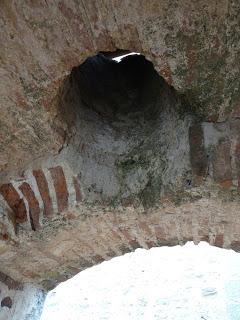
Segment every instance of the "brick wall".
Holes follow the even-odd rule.
[[[42,222],[43,218],[49,219],[54,215],[58,214],[82,201],[82,192],[78,178],[74,176],[70,169],[64,165],[48,168],[41,168],[25,172],[22,177],[4,184],[0,185],[0,190],[1,202],[4,202],[4,207],[8,209],[9,220],[12,222],[12,226],[16,234],[17,228],[15,227],[21,225],[27,229],[38,230],[42,227]],[[5,233],[0,236],[7,237]]]

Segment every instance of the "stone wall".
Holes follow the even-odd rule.
[[[19,228],[26,230],[32,230],[36,231],[40,229],[44,219],[50,219],[55,214],[60,213],[77,204],[77,202],[82,201],[82,195],[79,183],[77,179],[66,165],[59,166],[48,168],[40,168],[30,171],[24,172],[22,176],[17,179],[1,185],[0,188],[2,212],[2,216],[8,221],[6,228],[1,230],[1,239],[8,240],[11,236],[18,234],[20,232]],[[9,230],[7,232],[7,226]]]
[[[191,239],[196,243],[203,240],[217,246],[240,251],[239,202],[240,173],[239,44],[239,1],[167,1],[152,0],[76,1],[14,1],[2,0],[0,11],[0,78],[0,283],[2,307],[0,318],[15,308],[15,301],[22,301],[21,290],[9,288],[5,281],[20,283],[23,289],[30,282],[47,290],[87,267],[140,247],[147,248],[154,246],[182,244]],[[111,118],[112,106],[110,102],[102,108],[94,102],[93,108],[88,108],[81,102],[85,92],[75,90],[72,69],[76,71],[87,58],[101,52],[110,58],[117,49],[139,52],[153,63],[159,86],[154,104],[145,99],[141,113],[126,114],[126,98],[119,118]]]
[[[200,115],[209,120],[225,120],[230,111],[239,106],[239,18],[239,1],[193,1],[187,0],[179,2],[151,0],[150,1],[138,0],[133,2],[128,0],[119,0],[99,2],[94,0],[82,1],[23,1],[12,1],[4,0],[1,4],[1,52],[1,84],[0,88],[1,104],[0,171],[4,177],[8,171],[22,168],[35,159],[48,154],[56,154],[63,146],[66,136],[66,126],[58,109],[57,99],[59,88],[73,67],[79,65],[88,57],[100,51],[113,51],[118,48],[142,53],[153,62],[156,69],[165,79],[172,86],[187,99]]]
[[[221,200],[216,190],[202,199],[200,189],[190,196],[195,199],[184,203],[189,195],[182,194],[180,205],[178,197],[175,204],[168,199],[164,200],[161,207],[157,207],[147,210],[128,204],[121,208],[116,209],[105,207],[95,207],[87,210],[84,206],[80,205],[73,210],[67,211],[45,222],[41,230],[20,234],[15,242],[9,241],[1,242],[1,270],[21,282],[32,282],[38,284],[47,289],[51,289],[60,282],[65,280],[86,268],[115,256],[121,255],[134,250],[139,247],[147,249],[156,246],[183,244],[188,241],[193,241],[197,243],[201,241],[206,241],[213,245],[226,248],[230,248],[236,251],[240,251],[239,224],[239,203]]]
[[[85,177],[82,167],[79,175],[79,165],[71,167],[74,158],[79,162],[85,151],[78,156],[71,157],[69,163],[63,162],[64,156],[52,159],[42,167],[38,167],[24,171],[21,176],[0,185],[1,241],[9,242],[23,232],[34,231],[41,229],[45,222],[60,214],[70,210],[74,210],[81,203],[86,206],[94,207],[97,203],[105,206],[132,204],[137,207],[142,206],[146,208],[160,205],[165,196],[174,199],[181,196],[185,192],[192,193],[197,187],[206,188],[206,193],[218,188],[220,194],[225,192],[229,194],[229,200],[238,200],[239,190],[239,170],[238,166],[239,158],[238,151],[239,137],[237,133],[240,129],[238,119],[233,117],[230,121],[223,123],[193,123],[188,129],[189,140],[185,146],[186,158],[190,161],[185,163],[186,171],[177,171],[178,175],[173,173],[180,167],[173,156],[173,162],[168,158],[168,167],[161,174],[163,185],[158,185],[159,190],[156,197],[148,193],[144,179],[136,185],[142,189],[140,195],[133,192],[120,198],[120,202],[114,202],[116,199],[110,178],[106,174],[105,178],[112,193],[107,202],[102,190],[97,196],[96,190],[89,190],[90,183],[79,176]],[[95,173],[91,177],[93,182],[98,181],[99,177],[103,177],[104,171],[100,165],[97,172],[92,165],[85,168],[88,174]],[[134,187],[135,180],[131,165],[129,171],[125,173],[128,180]],[[146,202],[141,196],[147,196],[153,203]],[[156,191],[153,185],[149,190],[151,194]],[[170,190],[171,184],[170,178],[176,182]],[[181,184],[177,187],[177,179],[181,179]],[[187,172],[187,176],[182,176],[183,172]],[[88,153],[86,153],[87,158],[91,161]],[[180,161],[184,164],[183,156]],[[154,177],[158,177],[157,170]],[[108,163],[110,170],[112,165]],[[204,197],[205,193],[199,196]]]

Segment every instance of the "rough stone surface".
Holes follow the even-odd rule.
[[[155,246],[183,244],[188,241],[193,241],[197,243],[201,241],[207,241],[212,245],[239,251],[239,234],[240,230],[238,213],[239,201],[226,202],[225,198],[230,198],[231,192],[221,194],[221,200],[217,189],[210,195],[200,188],[194,188],[195,201],[185,201],[189,197],[194,197],[192,192],[182,194],[181,205],[177,197],[175,204],[168,199],[163,202],[161,207],[146,209],[138,207],[129,206],[116,209],[105,207],[99,207],[88,209],[80,204],[73,210],[69,210],[43,223],[42,229],[36,232],[23,232],[14,238],[16,244],[10,241],[1,242],[1,270],[21,282],[31,281],[39,284],[47,289],[52,288],[58,283],[68,278],[89,266],[133,250],[139,247],[148,248]],[[200,197],[205,192],[205,198]],[[213,199],[218,195],[218,200]]]
[[[182,244],[190,240],[197,242],[204,240],[215,246],[240,250],[239,208],[240,194],[240,82],[240,23],[239,19],[240,5],[238,1],[172,1],[144,0],[82,1],[14,1],[2,0],[0,11],[0,76],[0,281],[6,290],[16,290],[29,282],[49,288],[83,269],[107,259],[133,250],[138,247],[150,248],[154,246]],[[127,57],[118,64],[110,59],[127,50],[138,52],[143,55]]]
[[[224,120],[231,110],[239,105],[239,62],[240,49],[239,2],[223,0],[219,1],[195,1],[185,0],[180,2],[151,0],[152,1],[105,1],[101,3],[97,1],[60,1],[56,3],[49,1],[38,1],[33,4],[31,1],[12,1],[4,0],[1,4],[1,83],[1,149],[0,168],[1,172],[20,167],[45,154],[56,153],[60,150],[65,140],[66,126],[58,109],[57,100],[59,88],[73,67],[77,66],[89,56],[100,51],[112,51],[118,48],[140,52],[146,55],[154,64],[159,73],[194,105],[203,116],[210,120]]]

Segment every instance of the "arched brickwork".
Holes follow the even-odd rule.
[[[237,32],[239,3],[232,1],[201,1],[197,3],[188,0],[173,4],[172,0],[161,2],[157,0],[143,1],[115,0],[111,2],[87,1],[35,1],[5,1],[1,2],[0,19],[0,36],[2,45],[0,49],[1,73],[0,102],[0,281],[6,290],[9,284],[33,283],[49,289],[87,267],[140,247],[147,248],[154,246],[183,244],[187,241],[206,241],[213,245],[240,251],[239,199],[240,165],[239,78],[239,55],[240,39]],[[73,67],[77,67],[88,57],[99,52],[113,52],[118,48],[143,53],[154,65],[156,70],[165,80],[165,86],[170,85],[183,105],[191,107],[191,117],[170,140],[184,136],[184,143],[177,143],[178,154],[168,154],[171,164],[165,177],[175,174],[176,179],[170,182],[174,190],[165,188],[166,193],[157,195],[159,201],[152,203],[140,203],[133,197],[123,197],[118,205],[102,201],[89,205],[87,189],[93,189],[92,185],[87,186],[78,170],[79,166],[69,145],[69,123],[59,107],[65,96],[66,84]],[[184,174],[180,175],[185,184],[180,189],[176,188],[178,181],[174,163],[186,164]],[[80,140],[78,146],[81,153],[90,153],[89,145]],[[151,183],[145,190],[151,200]],[[173,122],[171,117],[166,127]],[[170,129],[164,133],[169,136]]]
[[[132,197],[123,198],[116,208],[108,202],[97,203],[89,205],[85,200],[86,192],[82,186],[81,177],[68,161],[64,153],[33,163],[32,168],[22,171],[20,176],[13,175],[13,178],[4,182],[0,186],[1,211],[2,219],[0,232],[2,248],[1,255],[2,271],[21,282],[29,281],[37,283],[46,288],[50,288],[68,277],[85,268],[110,258],[133,250],[139,247],[148,248],[155,246],[183,244],[188,241],[206,241],[213,245],[239,251],[240,245],[238,226],[239,172],[238,168],[239,120],[236,110],[225,123],[214,123],[194,119],[188,129],[188,144],[191,175],[186,180],[186,185],[179,189],[170,191],[159,197],[159,201],[147,205],[137,201]],[[80,152],[85,153],[85,147],[80,146]]]

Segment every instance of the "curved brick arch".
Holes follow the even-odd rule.
[[[181,245],[189,241],[194,241],[197,245],[198,241],[206,241],[215,246],[232,249],[236,251],[240,251],[239,223],[237,214],[239,207],[238,203],[224,203],[220,200],[202,199],[191,203],[186,203],[176,206],[168,201],[160,208],[150,209],[146,211],[135,208],[129,205],[117,210],[98,207],[87,210],[80,205],[74,209],[63,212],[61,216],[57,216],[36,233],[32,234],[30,239],[23,241],[20,249],[15,251],[12,257],[4,260],[4,254],[2,271],[23,282],[30,280],[48,289],[63,281],[88,267],[139,248],[148,249],[155,246],[165,246]],[[24,259],[20,255],[20,251]]]
[[[134,198],[122,198],[122,204],[115,209],[106,202],[105,207],[91,206],[84,202],[86,194],[86,187],[83,191],[81,176],[72,166],[71,161],[60,153],[58,157],[46,159],[38,166],[34,163],[32,168],[22,172],[20,176],[0,185],[1,200],[3,208],[4,226],[0,231],[3,249],[2,260],[2,271],[19,281],[31,281],[51,289],[54,285],[89,266],[136,249],[142,247],[147,249],[155,246],[183,244],[187,241],[206,241],[213,245],[239,251],[238,202],[238,181],[239,177],[238,162],[239,122],[237,113],[233,113],[230,119],[224,123],[212,123],[193,120],[186,131],[186,148],[188,152],[191,175],[183,189],[159,197],[158,208],[153,202],[150,206],[134,203]],[[85,153],[87,147],[80,143],[80,152]],[[12,256],[9,260],[8,250],[12,250]],[[146,193],[151,198],[151,190]],[[176,162],[181,158],[176,157]],[[167,203],[164,197],[168,197]]]
[[[56,257],[58,257],[64,263],[68,273],[65,274],[61,268],[56,268],[55,273],[52,278],[45,278],[42,283],[46,287],[51,287],[86,268],[101,262],[126,253],[133,251],[138,248],[143,248],[147,249],[157,246],[165,246],[182,245],[188,241],[192,241],[196,244],[201,241],[205,241],[214,246],[240,251],[239,222],[236,213],[239,208],[238,204],[228,203],[224,204],[220,201],[208,200],[204,199],[191,203],[183,204],[176,207],[172,204],[166,203],[164,208],[146,211],[139,210],[131,206],[125,207],[120,210],[115,210],[107,211],[97,207],[95,211],[91,211],[86,215],[80,218],[77,213],[69,212],[65,214],[66,219],[78,224],[71,231],[65,230],[51,239],[46,248]],[[58,246],[61,241],[62,246]]]
[[[240,172],[240,138],[239,89],[240,74],[239,57],[240,39],[237,32],[239,3],[227,0],[194,2],[187,0],[174,3],[170,0],[162,1],[155,0],[145,1],[116,0],[100,2],[95,0],[83,1],[13,1],[3,0],[1,4],[0,20],[1,56],[0,115],[0,282],[12,290],[22,290],[22,282],[31,282],[48,289],[86,268],[108,259],[142,247],[147,249],[154,246],[183,244],[187,241],[206,241],[213,245],[240,251],[239,198]],[[164,135],[172,142],[184,135],[184,141],[176,144],[177,154],[169,152],[165,162],[171,165],[164,171],[164,180],[173,175],[168,184],[174,189],[181,178],[185,183],[181,190],[167,189],[166,194],[154,194],[149,183],[144,190],[150,199],[150,203],[143,205],[128,196],[116,207],[100,201],[92,206],[85,201],[89,193],[94,193],[93,183],[84,183],[79,167],[85,163],[92,151],[91,146],[82,139],[77,140],[78,152],[86,155],[85,162],[74,158],[72,149],[66,150],[69,140],[69,124],[66,120],[60,105],[65,96],[65,86],[73,67],[77,67],[90,56],[99,52],[113,52],[118,48],[143,53],[154,65],[156,70],[165,80],[165,89],[175,91],[174,103],[179,100],[193,112],[195,116],[189,120],[173,117],[166,121]],[[176,163],[180,165],[187,163],[184,174],[176,174]],[[152,195],[157,196],[160,203],[152,205]],[[182,119],[187,120],[180,126],[171,126]],[[135,161],[125,161],[128,171]],[[162,141],[162,145],[171,147],[171,143]],[[152,180],[157,188],[160,181]],[[124,168],[126,181],[129,174]],[[109,184],[103,178],[100,183]],[[155,170],[155,161],[150,164]],[[142,168],[145,164],[140,156]]]

